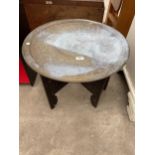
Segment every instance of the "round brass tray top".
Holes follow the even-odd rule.
[[[128,58],[129,54],[129,50],[127,42],[123,35],[116,30],[104,24],[98,23],[93,21],[80,19],[70,19],[66,20],[61,20],[50,22],[39,27],[34,30],[28,35],[24,41],[22,49],[22,53],[25,60],[30,67],[37,72],[42,75],[46,77],[60,81],[69,82],[89,82],[98,80],[103,79],[107,77],[121,69],[126,62]]]

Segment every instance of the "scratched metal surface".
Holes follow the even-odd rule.
[[[80,19],[73,19],[71,20],[61,20],[53,22],[48,23],[37,28],[30,33],[26,38],[23,44],[22,52],[25,60],[29,66],[37,72],[49,78],[61,81],[74,82],[87,82],[99,80],[111,75],[119,70],[125,64],[127,60],[129,55],[129,51],[127,42],[123,35],[114,29],[106,25],[92,21]]]

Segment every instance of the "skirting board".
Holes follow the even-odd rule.
[[[129,118],[131,121],[135,121],[135,90],[130,77],[127,69],[126,67],[127,66],[123,67],[123,71],[129,88],[128,96],[128,100],[129,104],[127,107],[127,111],[129,116]]]

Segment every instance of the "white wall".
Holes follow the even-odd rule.
[[[129,45],[130,50],[130,54],[129,59],[126,65],[123,69],[126,79],[127,82],[129,87],[128,98],[129,105],[127,107],[128,114],[131,121],[134,121],[135,119],[135,19],[133,19],[130,29],[127,36],[127,40]]]
[[[130,56],[126,66],[128,72],[132,83],[134,88],[135,86],[135,19],[133,19],[130,29],[128,33],[127,38],[129,44],[130,52]]]

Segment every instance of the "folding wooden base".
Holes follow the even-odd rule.
[[[57,81],[56,80],[52,80],[43,76],[41,76],[41,77],[45,91],[49,102],[49,104],[52,110],[54,108],[57,103],[58,99],[56,95],[55,94],[67,84],[69,83]],[[98,103],[102,90],[105,90],[108,84],[109,78],[109,77],[107,78],[93,82],[83,83],[81,83],[84,87],[92,93],[91,98],[90,96],[90,100],[93,106],[96,107],[97,107]]]

